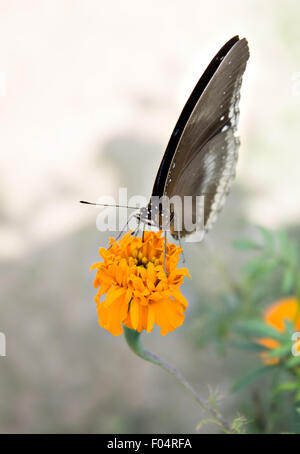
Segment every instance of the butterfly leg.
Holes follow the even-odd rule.
[[[186,263],[185,257],[181,241],[181,238],[180,231],[181,233],[180,226],[178,223],[178,220],[176,216],[174,214],[174,229],[176,232],[178,237],[178,241],[181,249],[182,249],[182,255],[183,263]]]
[[[136,237],[139,231],[141,223],[140,219],[138,219],[138,224],[135,230],[132,234],[132,236]]]
[[[168,274],[166,268],[166,263],[167,247],[167,230],[165,230],[164,233],[164,258],[163,265],[167,278],[168,276]]]
[[[131,220],[134,216],[134,214],[131,214],[128,219],[125,225],[116,237],[112,244],[108,247],[108,251],[109,250],[114,242],[118,241],[129,224]]]
[[[182,255],[183,263],[186,263],[186,261],[182,245],[181,240],[180,232],[178,229],[178,238],[179,244],[182,250]]]

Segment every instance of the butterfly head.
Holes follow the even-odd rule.
[[[147,206],[140,208],[140,210],[135,215],[135,216],[139,223],[143,223],[150,226],[158,226],[159,224],[157,215],[155,215],[154,210],[152,210],[151,204],[150,202]]]
[[[169,228],[173,221],[174,213],[169,210],[163,209],[163,203],[151,200],[147,206],[141,208],[138,213],[134,214],[139,223],[143,223],[146,225],[155,227],[159,229],[165,230],[169,230]]]

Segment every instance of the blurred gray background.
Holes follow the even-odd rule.
[[[228,394],[222,406],[224,415],[230,419],[239,409],[238,398],[229,392],[232,381],[242,373],[241,364],[218,356],[213,349],[197,350],[188,335],[194,308],[201,303],[201,294],[214,296],[224,286],[215,263],[216,256],[234,273],[239,268],[239,258],[232,248],[232,240],[250,232],[254,224],[261,224],[270,228],[298,228],[300,187],[299,175],[300,43],[300,5],[298,1],[255,0],[237,1],[156,1],[0,0],[0,217],[0,276],[1,286],[0,331],[6,334],[8,356],[0,358],[0,432],[81,432],[192,433],[203,415],[190,396],[168,375],[134,356],[121,336],[116,338],[98,326],[90,265],[98,260],[98,247],[106,245],[108,235],[97,232],[95,222],[98,209],[77,204],[80,199],[94,200],[103,195],[117,196],[119,186],[127,187],[129,196],[139,194],[148,197],[166,144],[185,100],[208,63],[221,46],[236,33],[248,38],[251,55],[242,90],[240,128],[241,146],[236,183],[215,228],[200,246],[186,245],[185,250],[193,280],[186,283],[183,290],[189,301],[186,324],[164,338],[156,330],[144,339],[146,346],[177,365],[204,396],[208,394],[208,384]],[[217,430],[206,426],[203,431]]]

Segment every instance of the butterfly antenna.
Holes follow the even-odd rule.
[[[98,206],[109,207],[122,208],[133,209],[137,209],[140,207],[135,207],[126,205],[112,204],[105,204],[86,201],[82,201],[82,199],[79,203],[91,205]]]

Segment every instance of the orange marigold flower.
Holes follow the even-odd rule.
[[[294,323],[295,330],[300,330],[300,311],[299,302],[296,297],[290,297],[279,300],[268,307],[264,314],[264,321],[280,332],[285,332],[285,325],[284,321],[286,320],[290,321]],[[279,341],[271,338],[259,338],[259,343],[265,347],[271,349],[277,349],[280,345]],[[265,364],[269,364],[270,365],[279,363],[280,359],[278,358],[274,358],[270,359],[266,358],[267,354],[263,352],[262,357]]]
[[[167,251],[165,264],[167,275],[163,266],[165,250],[164,238],[161,231],[156,233],[145,231],[144,238],[131,236],[130,232],[124,235],[119,242],[110,237],[110,249],[100,248],[99,253],[103,261],[93,265],[90,269],[97,269],[94,283],[94,287],[99,288],[95,299],[100,326],[106,329],[116,336],[120,335],[123,331],[122,324],[139,332],[143,330],[150,332],[155,324],[161,328],[160,334],[164,335],[182,325],[184,318],[184,312],[188,304],[179,289],[185,277],[189,275],[187,268],[177,268],[179,259],[182,249],[174,244],[167,243]],[[106,295],[104,300],[100,301],[101,295]]]

